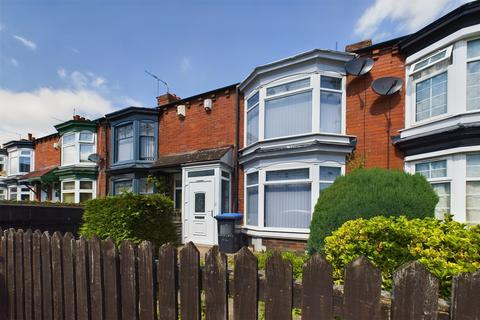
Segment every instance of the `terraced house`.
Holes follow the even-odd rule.
[[[0,199],[56,201],[80,203],[96,197],[114,196],[126,191],[144,194],[157,192],[149,176],[165,180],[182,223],[182,240],[213,245],[217,240],[215,215],[225,212],[243,212],[243,232],[256,249],[281,246],[300,250],[304,248],[315,203],[322,193],[339,176],[358,166],[398,169],[425,175],[441,198],[436,211],[438,219],[451,212],[458,221],[480,223],[480,2],[471,2],[462,6],[413,34],[375,44],[368,40],[347,46],[345,52],[316,49],[257,67],[241,82],[182,99],[170,92],[157,98],[157,105],[151,108],[127,107],[92,121],[78,117],[56,126],[57,133],[45,137],[8,142],[0,152]],[[394,77],[404,84],[393,94],[382,96],[371,89],[375,82],[386,77]],[[345,63],[359,57],[370,58],[373,66],[363,76],[346,74]]]

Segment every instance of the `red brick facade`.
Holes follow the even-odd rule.
[[[262,245],[266,247],[268,251],[269,250],[281,249],[282,250],[300,252],[305,252],[307,245],[306,241],[294,240],[277,239],[273,239],[263,238],[262,241]]]
[[[348,76],[347,81],[347,92],[346,115],[347,121],[346,125],[347,134],[357,136],[357,145],[353,157],[349,160],[348,170],[363,164],[366,168],[377,167],[395,169],[403,169],[403,155],[392,145],[391,137],[399,134],[399,130],[404,128],[405,90],[404,85],[399,93],[385,97],[380,96],[371,90],[371,84],[374,80],[382,77],[393,76],[405,79],[404,57],[395,47],[390,46],[373,50],[361,55],[373,58],[375,63],[370,73],[360,77]],[[390,121],[390,133],[388,133],[388,125]]]
[[[236,128],[235,127],[237,110],[236,106],[237,100],[235,86],[223,90],[186,100],[180,100],[178,103],[168,104],[163,108],[159,123],[159,153],[161,156],[165,155],[188,152],[197,150],[214,148],[231,145],[235,145],[236,136],[235,135]],[[183,119],[177,115],[177,105],[186,105],[186,115]],[[206,111],[203,105],[203,99],[213,99],[213,107],[211,111]],[[240,123],[243,128],[242,109],[240,115]],[[159,96],[159,104],[162,101]]]
[[[110,129],[106,123],[101,122],[97,128],[97,152],[100,156],[101,161],[98,165],[97,190],[97,197],[104,197],[108,195],[109,186],[107,177],[105,169],[109,167],[109,152],[110,143],[109,145],[110,137]]]
[[[34,170],[40,170],[55,166],[59,166],[61,162],[61,150],[58,143],[56,149],[53,145],[59,142],[60,137],[56,134],[54,134],[35,140],[34,145],[35,151]]]

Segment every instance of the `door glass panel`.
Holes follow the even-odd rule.
[[[188,173],[188,177],[198,177],[209,176],[213,176],[214,174],[214,170],[212,169],[210,170],[203,170],[190,172]]]
[[[205,211],[205,193],[195,193],[195,212],[198,213],[204,213]]]

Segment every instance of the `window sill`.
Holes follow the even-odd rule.
[[[301,240],[308,240],[309,234],[309,229],[304,229],[282,228],[263,228],[251,226],[243,226],[242,231],[246,235],[259,237],[264,238],[276,238],[280,239]]]

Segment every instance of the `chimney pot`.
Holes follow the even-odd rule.
[[[368,39],[360,41],[359,42],[347,45],[346,44],[345,51],[348,52],[354,52],[358,50],[372,45],[372,41],[371,39]]]
[[[157,106],[160,107],[166,105],[175,101],[181,100],[182,99],[178,96],[174,94],[168,93],[165,94],[157,97]]]

